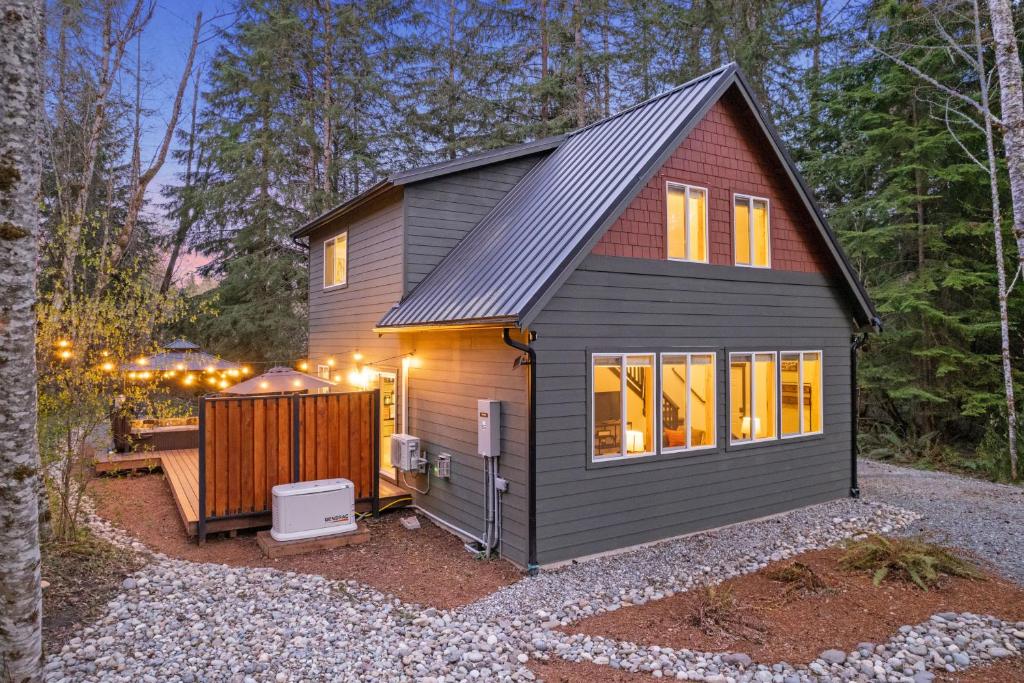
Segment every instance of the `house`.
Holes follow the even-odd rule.
[[[418,508],[467,538],[480,538],[487,528],[491,474],[477,450],[477,399],[500,400],[502,445],[496,474],[505,485],[498,517],[501,556],[524,568],[548,565],[776,513],[856,493],[851,372],[853,335],[878,322],[870,300],[740,72],[729,64],[625,111],[568,134],[395,174],[295,231],[295,237],[309,239],[309,355],[320,374],[382,391],[382,434],[405,432],[421,438],[430,474],[398,473],[384,456],[381,475],[413,489]],[[450,456],[450,477],[436,477],[438,456]]]

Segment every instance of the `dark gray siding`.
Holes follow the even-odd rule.
[[[526,368],[513,369],[512,364],[518,353],[503,343],[500,329],[400,334],[403,351],[413,353],[408,380],[410,433],[420,437],[432,463],[437,453],[446,452],[453,456],[452,475],[449,481],[432,478],[429,495],[416,495],[417,505],[478,537],[482,535],[484,523],[484,494],[483,463],[477,455],[477,399],[496,399],[501,401],[502,412],[500,474],[511,483],[503,499],[502,556],[523,568],[527,563],[526,520],[527,480],[526,456],[527,445]],[[408,481],[422,490],[426,483],[423,476],[412,475]]]
[[[546,564],[732,523],[847,495],[849,487],[850,423],[849,366],[850,307],[836,288],[820,275],[643,260],[589,256],[560,289],[533,324],[538,354],[537,459],[538,562]],[[699,454],[660,456],[624,463],[590,465],[587,451],[589,431],[588,351],[671,350],[708,348],[717,351],[717,449]],[[727,352],[743,350],[824,350],[824,435],[731,448],[727,444]]]
[[[536,154],[405,186],[406,256],[406,292],[411,291],[506,194],[543,158],[544,154]]]
[[[339,374],[346,378],[351,365],[353,352],[359,349],[368,363],[395,356],[398,352],[398,340],[392,335],[380,336],[372,331],[380,317],[402,296],[403,268],[402,207],[400,189],[354,215],[319,229],[310,236],[309,349],[311,372],[329,357],[335,357]],[[348,282],[346,286],[327,290],[323,289],[323,241],[348,228]],[[380,368],[394,369],[395,360]]]

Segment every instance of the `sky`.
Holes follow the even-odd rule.
[[[144,93],[144,106],[152,111],[143,140],[143,159],[152,158],[161,141],[176,90],[188,53],[196,13],[202,11],[204,26],[201,35],[201,42],[196,59],[196,66],[209,61],[218,46],[217,31],[230,25],[233,19],[232,11],[234,3],[227,0],[158,0],[153,17],[143,33],[141,47],[143,63],[150,85]],[[161,186],[168,183],[174,183],[176,174],[182,169],[169,157],[150,189],[151,198],[157,199]],[[189,87],[182,109],[179,125],[187,121],[191,104],[191,87]]]

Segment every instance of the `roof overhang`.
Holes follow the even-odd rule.
[[[484,329],[498,329],[508,327],[518,327],[518,320],[514,317],[507,317],[478,320],[458,320],[446,323],[440,322],[428,324],[422,324],[387,326],[380,326],[374,327],[373,331],[378,334],[391,333],[403,333],[426,332]]]

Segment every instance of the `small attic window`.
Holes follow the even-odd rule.
[[[680,261],[690,261],[706,263],[708,259],[707,189],[670,182],[666,187],[667,225],[667,254],[669,260]]]
[[[347,231],[346,231],[324,241],[324,256],[323,285],[324,289],[341,286],[347,284]]]

